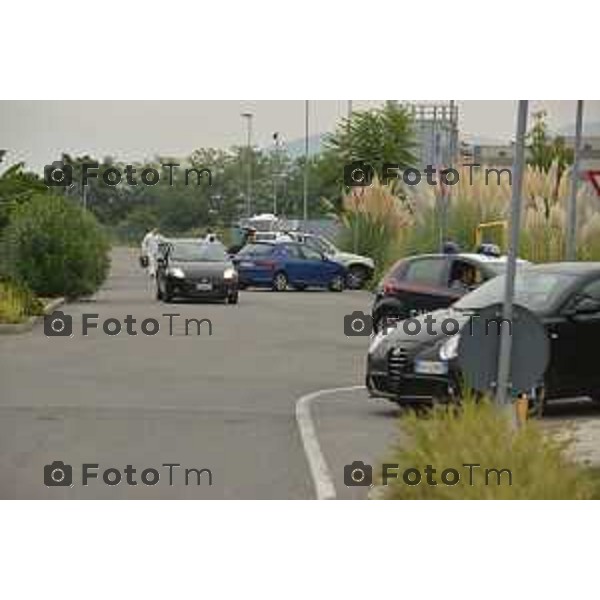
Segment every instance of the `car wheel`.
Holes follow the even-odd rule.
[[[238,294],[237,292],[233,294],[232,294],[227,297],[227,303],[230,304],[237,304],[238,302]]]
[[[348,289],[354,290],[361,289],[366,283],[370,277],[370,273],[368,269],[362,265],[354,265],[349,267],[349,271],[347,277],[346,282]]]
[[[284,272],[277,272],[273,278],[273,282],[272,286],[274,290],[279,292],[286,291],[288,284],[288,278]]]
[[[337,275],[330,281],[329,285],[329,289],[333,291],[340,292],[344,290],[344,282],[345,284],[344,277],[341,275]]]

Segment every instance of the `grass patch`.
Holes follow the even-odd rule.
[[[16,283],[11,281],[0,281],[0,324],[15,324],[23,322],[31,316],[40,315],[44,313],[44,304],[40,299],[35,297],[25,285]]]
[[[395,445],[385,463],[398,464],[398,478],[389,480],[387,486],[382,487],[382,496],[386,499],[592,499],[600,494],[600,469],[593,470],[577,465],[566,458],[570,440],[558,440],[546,434],[538,422],[532,421],[514,431],[508,418],[489,401],[476,402],[467,398],[461,407],[438,407],[422,418],[411,412],[400,420],[403,442]],[[405,470],[417,468],[424,475],[419,485],[407,485],[402,476]],[[444,485],[440,474],[446,469],[455,469],[460,475],[460,481],[454,485]],[[436,471],[434,478],[438,485],[428,485],[425,475],[428,464]],[[496,471],[510,470],[511,477],[504,471],[499,475]],[[469,470],[466,464],[480,465]],[[407,448],[406,435],[409,439]]]

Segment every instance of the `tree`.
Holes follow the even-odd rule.
[[[7,168],[0,176],[0,230],[4,228],[8,223],[10,215],[18,205],[22,204],[30,200],[34,195],[46,192],[47,188],[43,181],[35,174],[24,170],[24,163],[17,163]],[[0,164],[4,156],[5,151],[0,151]]]
[[[376,173],[381,174],[383,163],[390,163],[403,168],[414,166],[416,158],[412,151],[416,147],[411,114],[397,102],[388,101],[383,107],[369,110],[353,112],[350,118],[343,118],[334,133],[326,137],[325,144],[326,148],[318,163],[318,169],[323,187],[336,207],[341,207],[340,201],[344,188],[343,173],[345,165],[358,161],[363,161],[372,167]]]
[[[546,120],[547,113],[543,110],[533,113],[533,124],[527,135],[529,155],[527,161],[529,164],[541,170],[545,173],[549,172],[553,164],[556,164],[556,178],[552,198],[555,202],[558,197],[558,192],[561,180],[568,167],[573,164],[574,158],[574,154],[572,149],[566,147],[565,141],[563,137],[557,136],[552,139],[549,135]],[[545,199],[547,217],[549,214],[549,206],[548,199]]]

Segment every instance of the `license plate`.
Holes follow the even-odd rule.
[[[196,285],[196,289],[199,291],[211,291],[212,289],[212,284],[210,283],[197,283]]]
[[[240,261],[240,266],[243,267],[247,268],[251,268],[255,266],[253,262],[247,261],[242,261],[241,263]]]
[[[415,362],[414,369],[415,373],[421,374],[438,375],[444,375],[448,373],[448,364],[445,362],[437,361],[417,360]]]

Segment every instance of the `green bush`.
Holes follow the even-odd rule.
[[[530,421],[515,431],[509,419],[491,403],[466,400],[460,409],[439,407],[423,418],[411,413],[400,421],[402,444],[397,443],[390,458],[383,462],[400,464],[398,479],[389,480],[388,485],[381,488],[385,499],[588,499],[594,496],[594,487],[586,470],[568,461],[565,453],[570,441],[559,441],[546,435],[537,421]],[[407,485],[402,478],[403,470],[416,467],[424,475],[419,485]],[[442,471],[451,468],[460,472],[460,482],[455,485],[443,485],[440,475]],[[486,486],[486,469],[509,469],[512,474],[512,486],[507,473],[501,474],[499,485],[496,473],[491,472]],[[429,485],[425,478],[425,468],[430,464],[436,471],[434,478],[439,485]],[[481,468],[473,468],[472,486],[466,464],[479,464]]]
[[[70,200],[60,196],[40,195],[16,209],[3,235],[3,253],[6,258],[3,268],[12,278],[23,282],[38,295],[74,297],[95,292],[107,276],[109,264],[109,245],[106,235],[92,214],[83,210]]]

